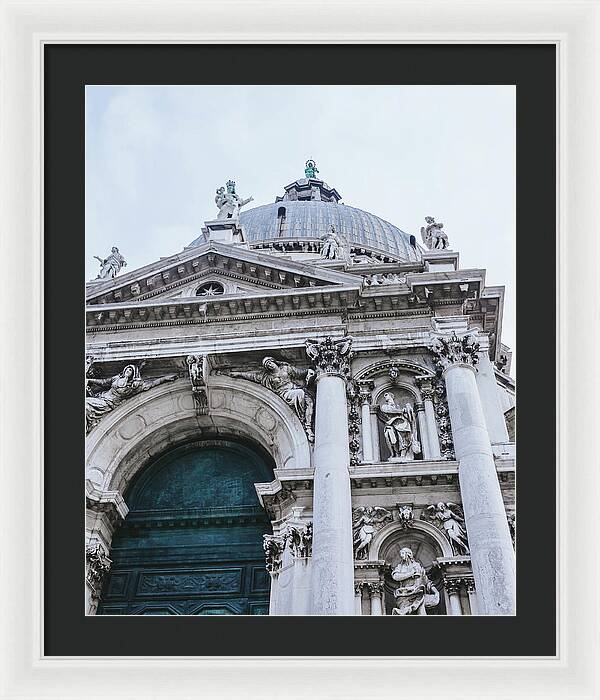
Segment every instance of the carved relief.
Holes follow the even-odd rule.
[[[91,597],[96,600],[99,599],[104,581],[111,567],[112,562],[102,544],[96,541],[90,544],[86,547],[86,580],[90,586],[91,590]]]
[[[312,522],[309,522],[303,526],[288,524],[283,531],[276,535],[269,535],[267,534],[263,536],[263,546],[265,553],[267,570],[272,576],[276,576],[280,571],[282,564],[282,557],[284,552],[287,547],[294,558],[297,559],[305,560],[312,556]]]
[[[282,398],[294,411],[303,424],[308,440],[312,442],[314,438],[313,426],[314,400],[312,394],[312,387],[315,374],[314,369],[299,369],[286,362],[277,362],[273,357],[267,356],[262,361],[263,371],[241,371],[221,370],[216,374],[224,374],[234,378],[239,378],[258,383],[272,391]]]
[[[480,347],[471,334],[467,334],[459,338],[453,330],[451,336],[439,336],[434,338],[429,346],[430,350],[436,358],[436,366],[441,370],[445,369],[453,364],[457,363],[468,364],[474,367],[478,364],[478,354]]]
[[[461,506],[451,503],[438,502],[437,504],[428,506],[421,514],[421,519],[433,521],[439,529],[443,531],[451,545],[455,556],[468,555],[469,551],[466,530],[464,526],[464,517]]]
[[[140,373],[141,365],[130,364],[124,367],[120,374],[106,379],[97,379],[87,378],[86,383],[86,390],[91,392],[93,387],[99,389],[104,388],[105,390],[85,398],[86,412],[86,433],[88,433],[96,426],[103,416],[109,413],[127,399],[166,382],[175,381],[178,377],[177,373],[150,380],[142,380]]]
[[[198,415],[206,415],[208,411],[207,377],[208,373],[206,358],[202,355],[188,355],[186,359],[196,413]]]
[[[368,548],[376,532],[382,528],[386,521],[392,521],[393,517],[391,512],[384,508],[378,507],[367,506],[353,509],[353,532],[354,554],[355,561],[368,558]]]
[[[359,438],[361,427],[361,414],[360,407],[362,395],[358,383],[351,379],[347,384],[348,422],[350,462],[352,466],[360,464],[360,454],[361,446]]]
[[[407,529],[412,526],[414,518],[413,504],[402,504],[398,503],[397,506],[399,522],[403,529]]]

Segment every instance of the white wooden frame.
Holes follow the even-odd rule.
[[[153,697],[258,698],[270,693],[282,698],[418,697],[422,692],[445,698],[600,698],[597,664],[600,657],[597,583],[599,571],[599,470],[597,436],[600,425],[598,403],[598,215],[600,8],[597,0],[454,1],[305,0],[301,2],[214,0],[127,0],[116,3],[96,0],[0,0],[2,15],[1,63],[2,195],[0,234],[2,270],[1,397],[1,528],[0,697],[5,698]],[[555,43],[558,47],[558,286],[559,321],[557,330],[559,401],[558,429],[559,557],[558,652],[555,658],[384,657],[206,658],[43,657],[42,650],[42,484],[43,235],[42,208],[42,46],[49,42],[62,42],[359,43]],[[526,232],[543,243],[543,232]],[[450,644],[448,654],[461,652]],[[522,470],[542,465],[521,465]]]

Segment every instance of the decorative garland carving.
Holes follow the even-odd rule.
[[[112,561],[109,557],[104,547],[100,542],[97,541],[90,544],[86,547],[86,562],[87,566],[86,575],[86,580],[90,586],[92,599],[97,600],[99,599],[104,581],[112,565]]]
[[[353,467],[360,463],[360,458],[361,444],[359,438],[362,420],[360,407],[361,401],[361,389],[355,380],[349,380],[346,386],[348,413],[348,425],[349,441],[350,463]]]
[[[440,376],[435,382],[433,393],[433,401],[441,453],[442,457],[448,460],[454,460],[455,458],[452,431],[446,394],[445,382]]]

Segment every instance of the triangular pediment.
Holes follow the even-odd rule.
[[[181,253],[161,260],[110,280],[89,282],[86,288],[87,305],[127,303],[192,297],[209,290],[212,284],[219,294],[238,295],[274,292],[293,289],[304,289],[315,287],[359,285],[361,278],[347,273],[304,262],[291,261],[279,256],[256,252],[244,247],[213,242],[187,249]]]

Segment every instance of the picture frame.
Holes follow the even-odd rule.
[[[66,5],[51,1],[37,4],[4,3],[2,7],[2,203],[3,259],[9,262],[2,277],[5,304],[2,351],[2,483],[5,500],[0,512],[3,536],[0,587],[6,606],[0,625],[2,636],[0,697],[190,697],[258,697],[274,687],[281,698],[411,696],[424,690],[449,697],[600,697],[595,665],[599,655],[598,604],[589,580],[598,567],[599,520],[594,500],[599,486],[598,457],[591,442],[600,416],[594,398],[600,382],[593,356],[598,340],[598,247],[591,223],[597,220],[599,84],[596,60],[600,37],[599,2],[486,2],[471,6],[456,2],[346,2],[321,6],[261,2],[249,5],[208,2],[125,2],[113,7],[94,1]],[[384,656],[324,657],[279,657],[49,657],[43,652],[43,411],[44,407],[43,220],[43,47],[50,43],[548,43],[557,46],[557,154],[558,176],[557,257],[558,515],[558,652],[555,657]]]

